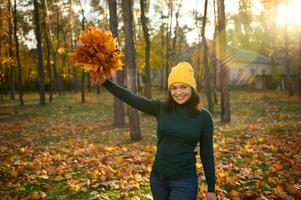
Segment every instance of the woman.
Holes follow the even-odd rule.
[[[172,68],[168,78],[168,86],[169,90],[166,102],[162,102],[138,96],[130,91],[115,84],[104,77],[102,81],[103,86],[114,95],[131,106],[141,111],[156,117],[157,121],[157,135],[158,139],[157,146],[157,150],[150,177],[150,184],[152,193],[154,200],[193,200],[197,199],[198,187],[198,179],[196,169],[196,150],[197,143],[200,143],[200,155],[204,170],[208,187],[208,191],[206,196],[207,200],[216,200],[215,189],[215,169],[213,151],[213,121],[210,113],[203,108],[200,108],[200,99],[195,90],[196,86],[193,69],[191,65],[187,62],[181,62]]]

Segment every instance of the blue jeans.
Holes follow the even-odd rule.
[[[197,199],[198,189],[198,176],[179,179],[171,179],[164,176],[160,174],[160,173],[153,169],[150,175],[150,184],[151,190],[153,197],[154,200],[195,200]]]

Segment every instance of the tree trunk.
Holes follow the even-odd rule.
[[[74,24],[73,20],[74,18],[72,4],[72,0],[68,0],[69,10],[70,27],[70,49],[73,49],[73,22]],[[72,68],[72,77],[70,81],[71,81],[71,85],[70,85],[73,90],[74,88],[74,92],[77,93],[77,81],[76,70],[75,65],[74,67],[70,62],[68,63],[72,65],[72,66],[68,66]]]
[[[4,70],[2,66],[2,62],[0,62],[0,102],[3,102],[4,100],[4,80],[5,74]],[[0,41],[0,57],[2,57],[2,44]],[[1,19],[0,22],[0,28],[2,24],[2,23]]]
[[[163,92],[164,90],[164,69],[160,69],[160,92]]]
[[[99,96],[100,92],[100,84],[98,82],[96,85],[96,92]]]
[[[161,58],[161,62],[160,73],[161,77],[160,75],[160,92],[163,92],[165,87],[164,82],[165,75],[164,74],[164,61],[165,63],[164,57],[165,41],[164,34],[165,26],[164,28],[164,23],[162,23],[161,28],[161,47],[160,51],[163,58]],[[161,17],[163,20],[163,13],[161,10]]]
[[[151,98],[151,79],[150,60],[150,49],[151,47],[148,29],[147,25],[147,21],[148,21],[145,15],[145,0],[140,0],[141,16],[142,27],[144,36],[145,44],[146,44],[145,49],[145,88],[145,96],[149,98]]]
[[[66,81],[64,76],[62,79],[62,87],[63,95],[65,95],[65,91],[68,89],[71,91],[72,90],[71,75],[71,70],[70,65],[67,69],[68,76],[69,74],[70,76],[68,80],[68,88],[67,87],[67,79]],[[64,54],[60,57],[62,57],[61,72],[62,75],[64,72],[65,67],[66,69],[66,54]],[[63,28],[62,30],[63,42],[64,48],[67,48],[68,44],[67,43],[67,35],[66,37],[67,33],[66,35]],[[64,24],[60,25],[63,26],[63,25]]]
[[[4,82],[3,78],[4,80],[4,75],[1,61],[0,64],[0,75],[1,73],[0,77],[1,75],[0,84],[0,102],[3,102],[4,100]]]
[[[298,84],[299,96],[300,101],[301,99],[301,66],[298,66]]]
[[[173,66],[177,63],[175,63],[176,61],[177,56],[178,58],[177,51],[178,53],[177,48],[177,40],[178,34],[179,24],[178,20],[179,14],[181,8],[182,0],[181,0],[177,11],[175,15],[176,21],[176,25],[174,31],[174,35],[172,47],[171,54],[171,65]]]
[[[43,61],[42,42],[40,25],[39,12],[39,8],[38,1],[36,0],[33,1],[34,5],[34,18],[35,28],[35,32],[37,43],[37,57],[38,61],[37,68],[39,80],[39,87],[40,99],[40,103],[41,105],[45,105],[46,104],[45,99],[45,81],[44,68]]]
[[[24,105],[23,97],[23,93],[22,76],[22,69],[20,61],[19,50],[18,38],[17,31],[17,7],[16,0],[14,0],[14,19],[13,17],[14,25],[14,32],[15,42],[16,52],[16,56],[18,71],[18,85],[19,97],[20,105]]]
[[[4,76],[5,78],[4,74],[5,76],[4,70],[2,66],[2,62],[0,62],[0,102],[3,102],[4,100]],[[2,44],[0,41],[0,57],[4,56],[2,54]],[[0,20],[0,27],[2,27],[2,20]]]
[[[117,10],[117,5],[116,0],[108,0],[109,7],[109,11],[110,19],[109,17],[110,25],[110,29],[114,37],[116,37],[118,40],[118,29]],[[124,105],[122,101],[115,97],[114,98],[114,118],[113,125],[116,126],[120,126],[125,124],[125,114]],[[114,81],[115,82],[120,85],[123,85],[124,83],[124,75],[123,71],[117,71],[115,77],[113,77]]]
[[[214,18],[215,26],[214,30],[214,34],[212,42],[212,61],[211,59],[212,65],[212,69],[213,71],[212,75],[213,83],[212,87],[214,100],[214,104],[218,104],[217,92],[217,66],[218,64],[217,59],[217,55],[216,51],[217,51],[216,47],[217,39],[217,33],[218,29],[217,25],[218,25],[217,21],[216,4],[215,0],[213,2]]]
[[[4,93],[5,95],[9,95],[9,90],[8,92],[9,88],[9,72],[10,68],[9,70],[9,65],[4,65],[3,71],[4,73],[5,80],[2,81],[5,81],[4,88]],[[5,53],[6,51],[5,55],[8,55],[6,50]],[[4,48],[6,49],[5,46]]]
[[[201,45],[202,44],[198,43],[197,50],[197,69],[195,70],[196,72],[196,76],[197,88],[196,86],[197,91],[201,93],[202,89],[202,83],[201,79],[202,79],[201,75],[202,73],[200,71],[201,64],[200,60],[201,60],[200,56],[201,52]]]
[[[56,5],[56,41],[56,46],[55,51],[53,47],[52,49],[52,53],[54,60],[53,64],[53,68],[54,86],[55,91],[58,91],[60,96],[62,95],[63,85],[63,81],[60,77],[57,70],[57,62],[58,52],[60,40],[60,29],[61,27],[59,23],[59,8],[57,4],[57,1],[55,1]],[[62,68],[62,78],[64,73]]]
[[[92,90],[92,84],[90,84],[91,82],[91,77],[89,73],[85,73],[87,78],[88,86],[87,84],[88,89],[87,87],[88,91],[89,94]]]
[[[205,36],[206,24],[207,18],[207,14],[208,0],[205,0],[204,5],[204,14],[202,24],[202,28],[201,32],[203,48],[203,64],[204,70],[205,84],[206,82],[205,89],[206,95],[208,103],[208,110],[212,113],[214,113],[214,107],[212,95],[211,84],[211,71],[209,67],[208,60],[208,46],[207,41]]]
[[[137,78],[136,76],[137,82],[137,93],[143,93],[142,90],[140,82],[140,79],[141,81],[139,73],[136,73]]]
[[[13,60],[13,41],[12,36],[13,32],[12,27],[12,11],[11,2],[12,1],[8,0],[8,14],[9,12],[8,20],[8,24],[9,30],[8,34],[9,40],[9,47],[10,67],[9,81],[10,89],[10,98],[11,100],[15,100],[15,67],[12,62]]]
[[[46,58],[47,62],[46,67],[48,72],[49,84],[49,102],[52,102],[53,94],[53,83],[52,72],[50,63],[51,49],[51,45],[49,41],[49,31],[50,31],[47,24],[47,4],[46,0],[42,0],[43,16],[43,28],[45,40],[46,46],[46,50],[47,54]]]
[[[173,1],[171,0],[168,1],[169,13],[169,18],[167,18],[168,22],[167,21],[166,34],[166,53],[165,74],[165,92],[167,92],[169,88],[167,82],[170,69],[170,45],[171,29],[172,25],[173,7]]]
[[[32,80],[31,73],[32,75],[32,68],[34,68],[30,65],[29,64],[29,68],[27,73],[28,74],[24,76],[28,77],[24,79],[28,81],[25,83],[26,88],[27,87],[30,88]]]
[[[287,86],[288,94],[289,96],[293,96],[293,90],[291,77],[290,72],[291,74],[290,69],[289,57],[288,36],[288,4],[288,0],[286,0],[286,8],[285,25],[285,63],[287,76]]]
[[[217,69],[218,63],[216,57],[216,38],[214,38],[212,42],[213,42],[212,53],[211,59],[210,63],[211,61],[212,71],[212,90],[214,103],[215,105],[218,104],[217,91]]]
[[[229,91],[229,72],[228,68],[226,64],[226,54],[227,56],[226,47],[226,42],[225,15],[225,11],[224,0],[217,0],[218,24],[218,58],[220,61],[220,79],[221,101],[221,121],[224,122],[231,122],[230,113]]]
[[[84,69],[82,69],[81,78],[81,103],[85,103],[85,77],[86,73],[85,73]]]
[[[133,36],[133,29],[132,22],[133,18],[132,9],[132,0],[122,0],[123,17],[124,21],[125,43],[125,57],[127,69],[127,80],[128,88],[135,93],[137,92],[137,88],[136,83],[137,80],[136,75],[136,67],[135,50]],[[139,115],[138,111],[132,108],[129,108],[129,123],[131,136],[131,140],[135,141],[142,140],[141,133]]]
[[[301,101],[301,64],[299,61],[298,72],[298,77],[299,91],[299,97]],[[300,35],[299,48],[299,58],[301,58],[301,33],[300,31]]]
[[[81,103],[85,103],[85,78],[86,74],[84,69],[82,69],[81,80]],[[79,6],[81,6],[82,20],[82,29],[84,32],[85,28],[85,16],[84,11],[82,7],[82,5]],[[81,4],[81,1],[80,2]]]
[[[201,40],[202,38],[200,28],[200,20],[201,22],[199,15],[198,17],[198,12],[199,11],[195,10],[195,24],[196,30],[198,34],[197,50],[196,55],[197,53],[196,63],[197,61],[195,72],[197,86],[196,89],[200,94],[202,89],[202,84],[201,79],[202,79],[200,71],[201,69],[201,64],[200,60],[201,52]]]

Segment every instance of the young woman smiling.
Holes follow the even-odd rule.
[[[114,95],[125,102],[129,105],[141,111],[153,116],[157,119],[157,150],[150,177],[150,184],[152,193],[154,200],[196,200],[198,192],[198,178],[196,170],[196,147],[199,142],[199,150],[202,163],[205,173],[207,185],[208,185],[207,200],[216,200],[215,189],[215,169],[213,149],[213,121],[210,113],[205,109],[200,107],[200,98],[196,91],[196,86],[193,69],[190,63],[186,62],[181,62],[172,68],[168,78],[168,99],[164,102],[139,96],[103,77],[102,83],[104,87]]]

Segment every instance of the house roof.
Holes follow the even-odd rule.
[[[239,48],[232,46],[227,46],[227,53],[229,56],[229,60],[232,61],[248,63],[252,63],[267,64],[272,64],[271,60],[267,57],[256,53],[252,51],[248,50],[239,49]]]
[[[227,45],[227,53],[228,57],[227,58],[227,62],[237,62],[248,63],[267,64],[272,64],[271,60],[267,57],[256,53],[252,51],[248,50],[241,49],[233,46]],[[181,54],[177,60],[177,61],[182,60],[184,60],[191,61],[191,57],[193,53],[193,52],[197,50],[197,45],[184,51]]]

